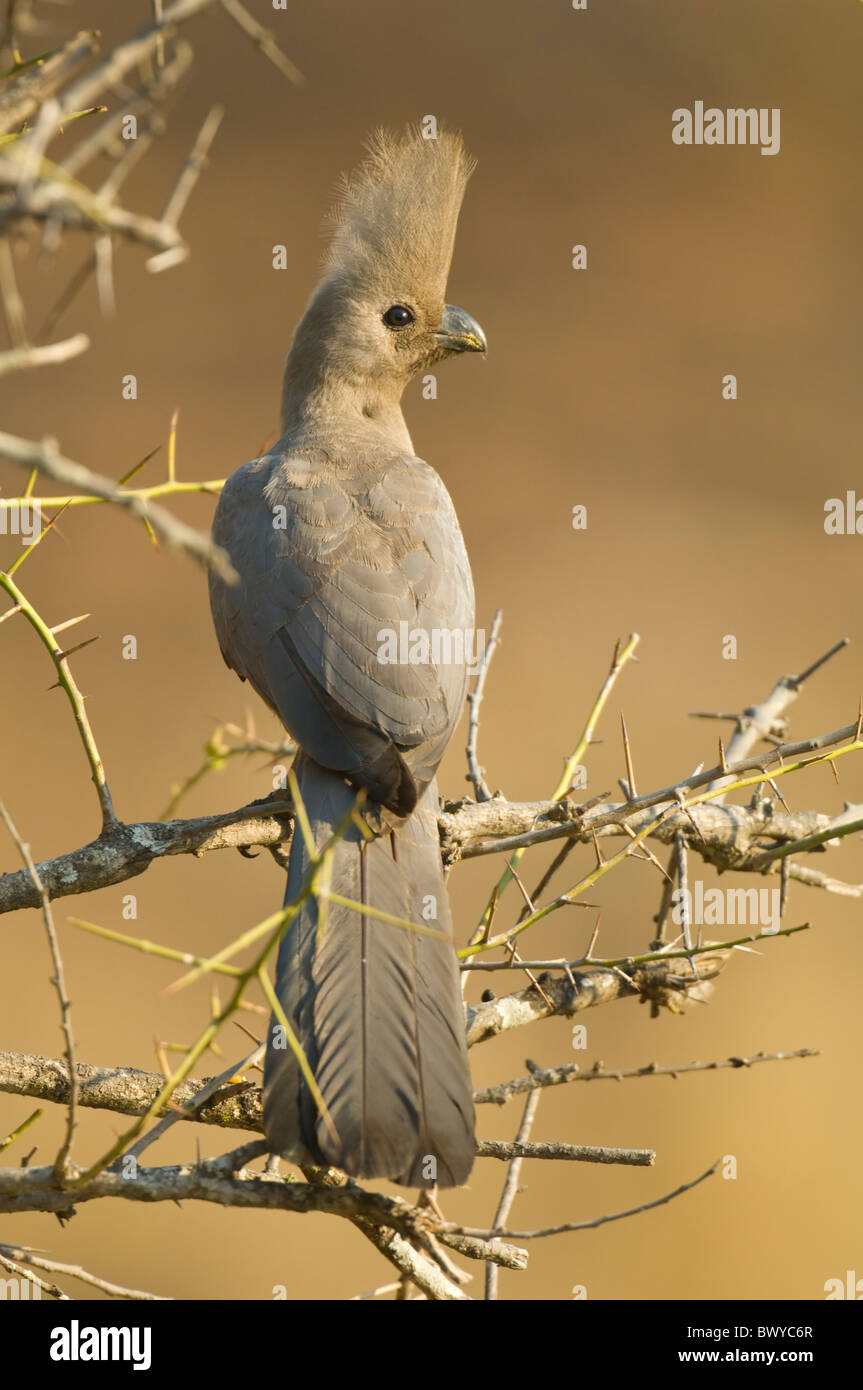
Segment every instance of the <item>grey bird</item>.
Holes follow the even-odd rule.
[[[325,271],[296,329],[284,372],[280,440],[270,451],[231,474],[219,501],[212,536],[228,553],[241,582],[232,588],[210,575],[211,608],[223,657],[273,709],[300,747],[294,767],[316,854],[325,847],[364,789],[363,819],[371,838],[353,821],[333,851],[329,891],[372,911],[306,899],[280,944],[275,991],[317,1085],[315,1097],[275,1015],[270,1021],[264,1081],[264,1124],[270,1149],[299,1163],[334,1164],[355,1177],[386,1177],[411,1186],[461,1185],[470,1173],[475,1150],[472,1098],[454,939],[440,856],[436,770],[463,709],[468,670],[455,639],[448,654],[444,635],[474,631],[474,597],[470,568],[454,506],[439,475],[415,453],[399,402],[410,378],[452,354],[486,350],[485,336],[469,314],[444,302],[457,219],[471,165],[458,134],[441,131],[435,140],[409,129],[403,136],[375,135],[366,162],[343,184]],[[313,862],[305,838],[294,826],[285,902],[292,902],[306,885]],[[411,658],[384,659],[385,641],[408,633]],[[375,912],[418,925],[418,931],[380,919]]]

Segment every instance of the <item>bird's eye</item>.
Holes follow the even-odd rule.
[[[383,315],[383,320],[386,325],[391,328],[401,328],[406,326],[414,321],[414,314],[404,305],[397,304],[390,307]]]

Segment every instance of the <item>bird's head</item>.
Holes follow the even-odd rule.
[[[333,232],[324,278],[317,288],[296,333],[286,372],[286,394],[310,390],[310,373],[326,377],[367,401],[397,401],[410,378],[452,354],[486,351],[486,339],[478,323],[466,311],[446,303],[445,294],[459,210],[472,167],[459,136],[443,130],[427,141],[418,130],[409,130],[399,138],[379,132],[370,143],[368,159],[352,177],[343,181],[339,204],[330,219]]]

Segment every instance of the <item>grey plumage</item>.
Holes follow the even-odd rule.
[[[402,137],[375,136],[368,161],[343,189],[325,274],[297,328],[284,375],[281,440],[269,453],[233,473],[219,501],[213,531],[241,578],[234,589],[211,577],[211,606],[223,656],[275,711],[303,750],[294,766],[318,850],[325,844],[362,786],[368,794],[369,842],[353,826],[334,850],[332,891],[443,935],[406,929],[331,903],[322,932],[313,898],[300,911],[281,945],[275,989],[323,1094],[332,1125],[325,1125],[291,1051],[269,1045],[265,1075],[265,1128],[272,1149],[300,1161],[335,1163],[355,1175],[392,1177],[407,1184],[464,1182],[474,1157],[473,1117],[457,967],[437,836],[435,771],[462,711],[467,675],[465,663],[385,663],[379,657],[382,630],[471,631],[474,620],[470,568],[451,499],[436,472],[415,455],[399,403],[410,376],[453,352],[485,349],[483,333],[468,315],[443,303],[456,222],[470,166],[458,136],[446,133],[428,142],[410,130]],[[309,852],[297,831],[291,849],[286,901],[297,895],[309,872]]]

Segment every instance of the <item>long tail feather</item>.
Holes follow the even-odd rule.
[[[367,842],[353,825],[332,854],[331,892],[444,935],[413,931],[330,901],[321,924],[316,902],[310,898],[285,936],[277,965],[276,992],[303,1048],[324,1099],[337,1139],[318,1111],[294,1057],[272,1019],[265,1072],[264,1117],[270,1148],[300,1162],[332,1163],[359,1177],[388,1177],[409,1185],[455,1185],[466,1181],[474,1157],[473,1112],[457,966],[436,825],[437,791],[432,783],[409,820],[398,829]],[[300,757],[295,769],[317,849],[321,849],[350,806],[354,795],[341,778]],[[290,858],[286,902],[295,896],[307,878],[311,859],[301,836],[295,835]]]

